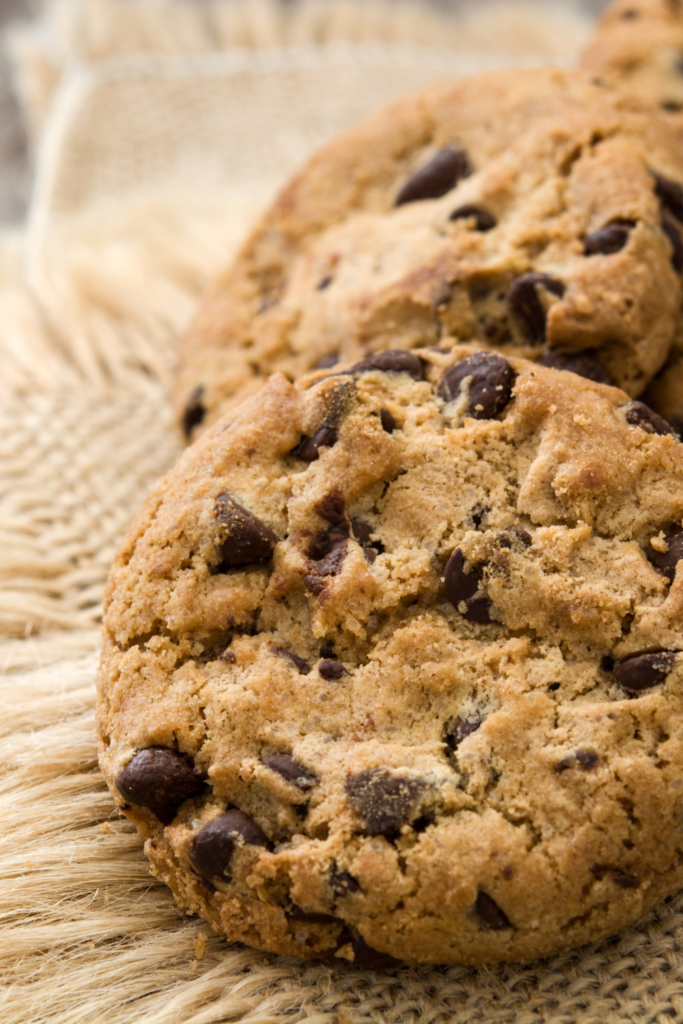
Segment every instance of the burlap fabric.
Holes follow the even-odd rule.
[[[570,61],[585,27],[577,15],[545,2],[532,17],[526,4],[457,20],[403,1],[327,0],[327,17],[317,0],[281,8],[265,0],[194,0],[58,0],[39,25],[15,34],[13,46],[26,114],[33,128],[37,177],[28,227],[0,243],[0,663],[4,672],[0,692],[0,1020],[5,1024],[151,1024],[233,1022],[332,1024],[446,1022],[663,1022],[683,1018],[683,898],[677,897],[636,927],[606,942],[546,962],[478,971],[457,967],[365,973],[346,965],[303,964],[230,945],[178,911],[166,889],[151,879],[137,834],[115,810],[97,768],[93,731],[94,691],[102,589],[112,551],[146,489],[178,453],[165,392],[176,340],[211,274],[225,261],[263,201],[311,148],[382,101],[445,75],[542,58]]]

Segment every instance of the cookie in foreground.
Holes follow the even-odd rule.
[[[278,374],[232,419],[210,428],[153,489],[117,555],[108,586],[98,712],[101,767],[117,802],[142,832],[153,872],[171,887],[179,903],[233,940],[296,957],[352,959],[357,965],[518,960],[542,956],[604,936],[634,921],[683,883],[683,571],[683,448],[667,423],[619,390],[519,359],[461,346],[448,350],[386,351],[327,377],[322,372],[294,386]]]
[[[594,380],[618,385],[636,399],[664,364],[680,322],[683,213],[670,198],[683,193],[683,149],[668,121],[575,72],[544,70],[503,72],[436,86],[379,112],[320,151],[280,194],[231,267],[215,284],[181,345],[175,399],[178,420],[189,439],[260,386],[273,371],[294,380],[318,366],[359,360],[373,351],[471,341],[574,370]]]

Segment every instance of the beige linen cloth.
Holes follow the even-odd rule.
[[[0,1023],[7,1024],[208,1024],[222,1022],[330,1024],[484,1022],[498,1024],[665,1022],[683,1018],[683,901],[677,896],[636,927],[600,944],[540,963],[477,970],[455,966],[369,973],[345,964],[305,964],[228,943],[177,909],[167,889],[151,878],[137,833],[116,811],[97,769],[94,735],[94,687],[102,590],[112,552],[149,485],[179,452],[166,397],[176,341],[210,277],[228,258],[259,209],[312,148],[390,98],[443,77],[514,64],[572,61],[588,27],[570,4],[479,1],[457,17],[413,0],[169,0],[55,0],[34,25],[15,31],[11,41],[17,84],[34,145],[36,180],[27,227],[0,239],[0,883]]]

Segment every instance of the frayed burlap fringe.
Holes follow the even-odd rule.
[[[4,679],[0,683],[0,818],[3,827],[0,848],[0,1021],[5,1024],[205,1024],[228,1022],[247,1024],[535,1024],[656,1024],[683,1019],[683,896],[676,897],[635,927],[608,941],[543,962],[479,970],[460,967],[408,969],[376,973],[356,971],[344,964],[307,964],[250,950],[215,937],[204,922],[181,915],[165,887],[150,877],[137,832],[116,812],[96,763],[93,717],[96,633],[87,630],[36,639],[0,643]]]

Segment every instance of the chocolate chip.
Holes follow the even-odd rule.
[[[503,358],[492,353],[479,352],[467,357],[446,371],[439,386],[438,393],[446,402],[453,401],[460,393],[464,382],[469,378],[467,413],[475,419],[490,419],[500,414],[509,403],[515,378],[515,373],[511,365]]]
[[[633,401],[624,406],[626,422],[631,425],[639,428],[648,433],[662,436],[671,435],[677,437],[676,433],[669,423],[642,402]]]
[[[633,876],[625,872],[621,869],[603,865],[595,865],[591,868],[591,872],[598,880],[602,880],[606,876],[615,884],[622,888],[637,888],[639,884],[637,879]]]
[[[351,374],[375,370],[383,372],[406,373],[418,382],[424,380],[424,366],[421,360],[410,351],[399,349],[397,350],[388,350],[370,355],[352,366],[346,373]]]
[[[682,185],[654,172],[653,176],[655,183],[655,193],[662,204],[679,222],[683,222],[683,187]]]
[[[354,966],[364,970],[383,970],[403,966],[402,962],[387,954],[379,952],[370,947],[358,933],[352,940],[352,946],[354,953]]]
[[[519,323],[528,341],[533,344],[542,344],[545,340],[547,314],[538,294],[538,289],[542,288],[559,297],[564,296],[565,284],[545,274],[536,272],[528,272],[517,278],[510,287],[507,293],[506,300],[510,313]]]
[[[321,677],[328,681],[337,681],[348,673],[345,667],[341,662],[331,659],[325,659],[319,663],[318,669]]]
[[[320,449],[324,447],[333,447],[337,442],[338,438],[337,429],[333,426],[328,424],[323,426],[312,436],[308,436],[304,435],[298,445],[293,448],[290,453],[293,457],[309,463],[318,459],[320,455]]]
[[[299,674],[306,675],[310,673],[310,665],[306,660],[282,647],[271,643],[270,650],[274,655],[290,660],[297,669]]]
[[[505,914],[502,910],[488,894],[479,889],[474,906],[475,913],[486,926],[492,929],[501,929],[513,927]]]
[[[333,278],[330,274],[321,279],[317,286],[317,290],[321,291],[327,289],[332,282]],[[334,365],[333,363],[329,365]]]
[[[403,824],[409,820],[421,795],[429,788],[427,783],[414,779],[391,775],[387,770],[376,768],[348,776],[345,787],[352,806],[363,822],[366,835],[387,835],[397,832]]]
[[[683,103],[674,99],[662,101],[660,104],[661,109],[667,112],[676,113],[680,112],[683,108]]]
[[[532,539],[528,532],[518,527],[514,527],[505,531],[498,536],[497,541],[498,546],[502,548],[509,549],[515,546],[520,545],[525,548],[531,547]]]
[[[471,621],[483,624],[489,623],[491,603],[486,596],[476,596],[482,584],[484,571],[482,566],[470,566],[469,572],[465,572],[465,557],[458,547],[451,556],[446,566],[444,577],[445,591],[448,599],[459,612],[459,606],[464,602],[466,606],[464,617]]]
[[[351,523],[354,535],[361,545],[370,543],[373,531],[373,527],[369,524],[359,519],[352,519]]]
[[[206,410],[203,401],[205,390],[203,386],[199,385],[194,389],[187,402],[183,416],[183,428],[186,439],[190,438],[195,427],[201,425],[204,420],[206,414]]]
[[[320,649],[319,653],[321,658],[326,659],[333,658],[335,651],[334,644],[332,640],[327,639],[323,643]]]
[[[308,554],[310,559],[316,563],[312,568],[312,574],[323,577],[337,575],[341,570],[346,554],[348,543],[349,529],[346,524],[342,523],[331,527],[327,532],[315,535],[310,544]]]
[[[205,778],[194,766],[192,759],[188,755],[163,747],[151,747],[137,751],[116,778],[116,786],[124,800],[131,804],[151,809],[163,824],[170,824],[179,806],[186,800],[199,794],[205,786]]]
[[[397,428],[396,420],[389,410],[383,408],[380,413],[380,417],[383,429],[389,433],[393,433]]]
[[[330,492],[314,506],[316,512],[322,518],[331,524],[336,525],[346,522],[345,501],[343,494],[337,487]]]
[[[672,246],[672,250],[671,263],[675,270],[680,273],[683,269],[683,242],[678,224],[668,211],[664,210],[662,214],[661,222],[663,231],[667,236]]]
[[[672,582],[675,578],[676,570],[679,561],[683,560],[683,533],[679,533],[667,540],[668,548],[667,552],[661,552],[657,550],[649,543],[646,553],[647,557],[651,564]]]
[[[574,754],[577,763],[583,770],[588,771],[593,769],[598,764],[599,760],[598,755],[591,751],[579,749]]]
[[[464,719],[456,719],[447,726],[444,736],[444,740],[451,751],[455,752],[464,740],[480,728],[484,721],[484,717],[476,714]]]
[[[673,668],[678,651],[663,650],[632,656],[624,660],[615,667],[614,672],[615,679],[623,689],[632,692],[639,692],[664,682],[667,676]]]
[[[445,147],[438,151],[429,162],[412,175],[400,190],[395,201],[396,206],[415,201],[441,197],[450,191],[459,181],[473,173],[468,158],[464,151],[450,147]]]
[[[304,585],[307,590],[315,595],[320,595],[325,589],[326,585],[324,579],[314,574],[305,574],[302,578]]]
[[[339,353],[334,353],[322,357],[315,365],[314,369],[325,369],[330,368],[338,364],[340,360]]]
[[[634,20],[638,18],[640,11],[633,9],[628,9],[622,12],[620,16],[622,20]]]
[[[249,845],[263,847],[267,845],[267,838],[260,827],[250,816],[236,809],[230,809],[202,828],[195,838],[189,853],[190,862],[196,871],[207,880],[227,878],[234,849]]]
[[[362,888],[356,878],[347,871],[339,868],[335,861],[333,862],[330,874],[330,885],[336,897],[342,897],[360,892]]]
[[[354,535],[363,548],[363,551],[366,559],[371,565],[376,560],[377,555],[384,552],[384,545],[379,541],[372,541],[371,536],[373,532],[373,527],[363,521],[355,518],[351,523]]]
[[[452,221],[463,219],[474,218],[476,230],[482,232],[489,231],[497,226],[497,220],[493,215],[484,209],[473,204],[465,204],[455,209],[449,218]]]
[[[314,788],[320,780],[289,755],[280,755],[276,754],[265,758],[263,764],[277,773],[300,789],[307,790]]]
[[[631,230],[635,226],[635,222],[630,220],[615,220],[604,227],[586,236],[584,240],[584,253],[588,256],[599,254],[610,255],[618,252],[627,244]]]
[[[215,516],[219,525],[220,553],[219,571],[226,571],[231,568],[240,567],[251,564],[265,564],[272,558],[273,550],[278,541],[277,535],[263,522],[232,499],[226,492],[215,498]]]
[[[575,353],[567,353],[554,350],[539,359],[539,364],[547,368],[571,372],[585,378],[601,384],[612,385],[613,381],[607,370],[603,367],[595,354],[595,350],[586,350]]]

